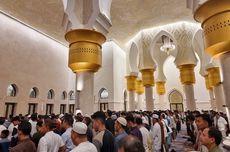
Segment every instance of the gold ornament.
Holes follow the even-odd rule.
[[[130,91],[135,91],[136,89],[136,80],[137,76],[129,75],[130,76],[126,76],[127,82],[127,90]]]
[[[143,69],[139,71],[142,73],[142,77],[143,85],[146,87],[154,86],[154,76],[153,72],[154,74],[154,69]]]
[[[209,82],[211,87],[215,87],[219,85],[220,84],[221,84],[220,72],[219,67],[214,67],[207,69]]]
[[[139,94],[143,94],[144,92],[144,87],[142,81],[143,80],[136,80],[136,93]]]
[[[210,84],[208,75],[206,75],[204,76],[205,80],[206,88],[208,90],[212,90],[212,86]]]
[[[166,91],[165,90],[165,82],[163,81],[157,81],[156,84],[156,90],[159,96],[160,95],[164,95]]]
[[[100,33],[93,30],[83,29],[76,29],[66,33],[65,38],[69,43],[69,48],[70,46],[69,53],[69,66],[72,70],[74,72],[97,72],[101,66],[102,62],[102,57],[101,46],[105,41],[106,39],[104,35]]]
[[[182,65],[178,66],[178,67],[180,71],[180,78],[181,82],[183,85],[187,85],[194,84],[195,82],[195,76],[194,69],[195,65],[193,64],[184,64],[186,65]]]
[[[230,0],[209,0],[200,6],[195,12],[194,16],[195,20],[201,23],[202,23],[202,27],[204,31],[205,50],[211,55],[213,56],[217,56],[219,55],[230,51]]]

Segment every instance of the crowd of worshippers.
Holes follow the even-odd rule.
[[[0,152],[85,152],[170,152],[168,151],[174,152],[175,150],[170,148],[172,141],[176,139],[177,134],[181,131],[182,124],[186,124],[187,128],[187,132],[190,137],[189,140],[195,145],[193,150],[202,151],[219,152],[222,150],[218,147],[222,141],[222,137],[226,137],[228,129],[227,121],[225,117],[218,113],[210,112],[203,112],[202,114],[197,111],[184,113],[175,111],[173,112],[169,110],[165,111],[159,111],[149,112],[145,111],[117,112],[108,110],[107,112],[98,111],[90,116],[86,114],[85,115],[80,112],[75,115],[71,114],[63,114],[57,115],[53,114],[49,115],[41,115],[35,114],[23,116],[21,115],[8,119],[0,118]]]

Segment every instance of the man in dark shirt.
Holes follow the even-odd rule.
[[[130,135],[132,135],[138,138],[141,142],[142,144],[143,140],[142,142],[143,138],[142,140],[142,135],[138,127],[137,126],[135,119],[132,115],[128,115],[126,118],[127,122],[127,126],[130,130]]]
[[[35,144],[36,147],[38,147],[39,140],[43,137],[43,135],[41,131],[40,131],[42,128],[43,121],[38,121],[36,125],[37,132],[33,135],[32,140]]]
[[[105,124],[106,129],[108,129],[114,136],[114,123],[115,125],[114,119],[113,121],[111,117],[112,115],[112,111],[108,110],[107,110],[106,114],[107,118]]]
[[[18,145],[10,149],[10,152],[36,152],[36,148],[34,143],[31,141],[29,135],[30,137],[31,128],[32,128],[30,123],[28,121],[24,121],[20,123],[18,127],[18,137],[19,141],[20,141]]]
[[[98,151],[99,152],[114,152],[114,138],[111,132],[105,128],[105,117],[106,119],[104,112],[99,111],[97,112],[96,112],[91,116],[93,120],[93,127],[97,133],[93,140],[93,144],[95,145]]]

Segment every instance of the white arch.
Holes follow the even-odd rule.
[[[108,99],[109,95],[109,94],[106,88],[101,88],[98,93],[99,98],[102,99]]]
[[[50,89],[48,92],[47,99],[54,99],[55,93],[53,89]]]
[[[155,32],[153,38],[153,39],[151,43],[151,47],[149,48],[151,48],[151,52],[150,53],[153,59],[154,59],[154,52],[156,52],[152,49],[154,49],[156,44],[158,40],[162,38],[162,36],[166,36],[170,38],[173,42],[175,45],[176,47],[177,43],[177,42],[175,38],[167,31],[163,29],[159,31],[157,31]],[[175,57],[177,53],[176,48],[172,53],[171,51],[171,55]],[[159,51],[161,50],[156,50]]]
[[[203,35],[203,31],[202,29],[198,29],[193,36],[192,43],[192,45],[194,50],[198,56],[200,60],[200,72],[199,72],[203,77],[206,73],[206,66],[209,64],[211,60],[211,56],[210,56],[205,52],[204,47]]]
[[[39,89],[37,87],[33,87],[32,89],[31,87],[30,94],[30,98],[37,98],[39,94]]]
[[[168,99],[171,104],[170,99],[171,95],[175,93],[179,93],[177,94],[180,95],[182,99],[182,101],[177,103],[183,103],[184,97],[182,92],[175,88],[173,89],[170,91],[169,91],[168,95]]]
[[[9,96],[13,97],[17,96],[18,92],[18,88],[16,84],[10,84],[7,88],[7,96]]]
[[[139,72],[138,68],[139,62],[139,51],[137,46],[135,42],[132,42],[130,46],[129,53],[128,51],[129,64],[130,72],[133,73],[137,73]]]
[[[67,99],[67,92],[65,91],[63,91],[61,96],[62,98],[60,99],[65,100]]]

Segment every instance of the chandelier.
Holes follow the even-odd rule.
[[[161,51],[167,53],[168,56],[172,50],[173,51],[175,48],[175,46],[170,38],[166,36],[162,36],[162,40],[163,44],[160,48]]]

